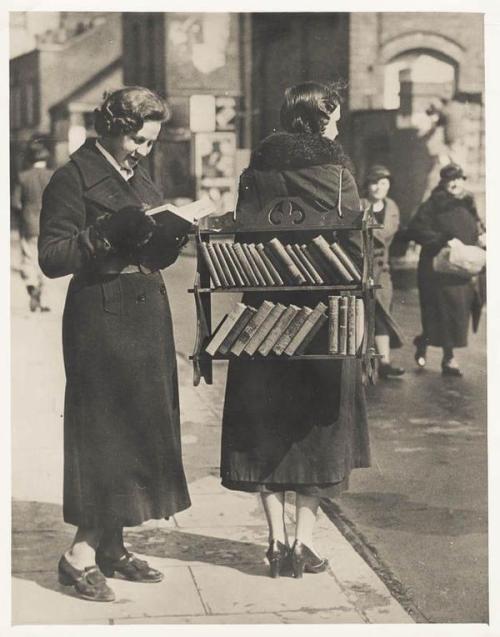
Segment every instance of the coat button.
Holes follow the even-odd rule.
[[[146,301],[146,295],[144,294],[139,294],[137,297],[137,303],[145,303]]]
[[[160,293],[164,296],[166,295],[166,288],[164,284],[162,284],[159,289],[160,289]]]

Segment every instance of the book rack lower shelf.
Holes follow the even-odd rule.
[[[255,292],[259,293],[266,292],[307,292],[312,291],[316,292],[341,291],[351,291],[362,292],[366,290],[358,285],[336,285],[322,286],[318,285],[314,286],[279,286],[273,287],[269,286],[251,287],[229,287],[207,288],[201,287],[191,288],[187,289],[189,293],[238,293]],[[365,288],[368,290],[381,288],[381,285],[376,284]]]
[[[279,361],[302,360],[336,360],[347,359],[352,360],[356,359],[361,360],[365,357],[365,354],[351,355],[329,354],[305,354],[294,356],[271,355],[265,356],[227,356],[219,355],[211,356],[207,354],[190,355],[188,360],[199,360],[201,359],[209,361],[257,361]],[[370,358],[379,358],[380,354],[369,354]]]

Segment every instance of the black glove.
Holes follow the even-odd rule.
[[[103,239],[109,242],[112,247],[120,251],[128,251],[133,250],[146,244],[153,234],[153,230],[156,225],[155,221],[149,216],[145,214],[144,210],[135,206],[128,206],[116,212],[97,219],[96,226],[97,234]]]

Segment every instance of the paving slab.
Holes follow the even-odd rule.
[[[275,579],[269,577],[267,566],[263,560],[249,565],[243,568],[240,564],[235,568],[220,566],[215,569],[209,565],[191,567],[192,571],[205,606],[210,614],[230,613],[281,612],[294,610],[301,611],[315,610],[344,609],[351,614],[353,607],[330,572],[312,575],[307,573],[300,581],[288,576]]]
[[[192,496],[192,507],[175,515],[175,519],[179,528],[190,528],[202,526],[206,527],[208,521],[215,526],[239,526],[246,525],[250,526],[261,525],[264,519],[264,512],[259,498],[253,494],[232,492],[228,493],[197,495]]]
[[[99,603],[82,600],[74,595],[72,587],[62,587],[58,584],[55,568],[48,572],[32,573],[22,578],[17,576],[13,578],[12,597],[15,601],[12,620],[13,624],[76,624],[86,621],[106,624],[112,619],[125,619],[175,615],[203,615],[205,611],[189,568],[168,568],[161,559],[150,559],[151,566],[161,569],[165,576],[163,582],[152,584],[144,584],[113,578],[110,583],[116,595],[116,600],[111,603]]]

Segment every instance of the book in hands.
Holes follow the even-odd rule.
[[[216,207],[213,201],[207,197],[205,197],[182,206],[176,206],[171,203],[165,203],[155,207],[145,210],[145,215],[153,217],[157,222],[162,220],[158,215],[165,213],[170,214],[174,214],[191,224],[195,224],[203,218],[216,212]]]

